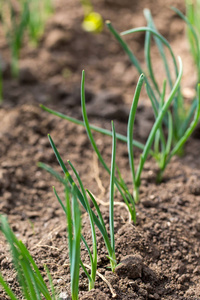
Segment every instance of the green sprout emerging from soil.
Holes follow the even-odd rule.
[[[95,198],[89,190],[84,188],[83,184],[79,175],[72,163],[69,160],[68,163],[72,170],[79,184],[79,188],[75,183],[61,157],[50,135],[49,138],[50,143],[58,161],[65,175],[64,179],[50,167],[43,163],[39,163],[39,166],[49,172],[61,182],[65,185],[66,192],[70,184],[72,188],[72,201],[73,213],[71,213],[69,193],[66,193],[66,208],[59,197],[54,187],[54,191],[56,196],[67,217],[68,230],[69,255],[70,259],[71,289],[72,299],[77,299],[78,287],[77,289],[78,283],[79,265],[81,266],[89,280],[89,290],[94,288],[97,270],[97,247],[95,225],[96,225],[103,237],[108,253],[108,258],[110,262],[111,269],[113,273],[117,265],[115,250],[114,223],[114,199],[115,169],[116,143],[116,135],[114,125],[112,122],[113,141],[112,144],[112,154],[110,176],[109,224],[110,231],[107,231],[103,217]],[[80,202],[87,212],[89,217],[91,227],[93,251],[91,251],[85,239],[81,233],[81,221],[80,212],[76,198],[78,198]],[[88,266],[85,266],[83,262],[80,259],[80,241],[82,240],[88,252],[90,260],[90,264],[91,274],[87,270]],[[88,195],[94,206],[96,213],[96,215],[89,205]]]
[[[17,77],[19,73],[19,60],[21,48],[22,48],[25,36],[26,34],[28,41],[37,46],[38,41],[42,34],[44,30],[45,25],[50,13],[52,12],[53,8],[52,0],[22,0],[18,1],[6,0],[0,0],[0,24],[1,24],[10,50],[11,64],[11,72],[13,77]]]
[[[28,33],[30,42],[35,46],[37,46],[39,40],[44,32],[45,25],[50,15],[52,14],[53,10],[53,1],[51,0],[42,0],[44,1],[36,0],[29,0],[29,9],[30,13],[29,16],[28,29]]]
[[[19,58],[20,52],[22,45],[25,31],[27,27],[29,18],[29,10],[28,1],[21,1],[18,8],[15,4],[14,6],[12,1],[8,0],[9,1],[1,1],[0,6],[0,21],[3,27],[10,51],[11,59],[11,70],[13,77],[17,77],[18,76],[19,68]]]
[[[56,294],[48,268],[45,265],[44,267],[46,271],[49,282],[51,292],[50,292],[34,260],[30,254],[26,247],[22,242],[17,239],[10,227],[5,216],[0,215],[0,230],[4,235],[9,245],[12,256],[13,263],[17,276],[18,281],[23,297],[23,299],[30,300],[36,299],[39,300],[43,299],[43,297],[47,300],[56,300]],[[13,292],[9,286],[5,281],[0,272],[0,283],[11,300],[17,300],[19,299]]]
[[[160,171],[158,174],[158,180],[161,180],[163,172],[173,156],[179,152],[179,151],[188,139],[198,122],[200,114],[200,89],[198,85],[198,106],[193,120],[182,137],[172,148],[172,126],[171,115],[169,110],[170,106],[174,99],[174,96],[179,88],[182,75],[182,64],[180,58],[179,60],[180,68],[178,76],[173,88],[166,101],[162,103],[159,111],[156,116],[156,119],[145,145],[136,143],[133,139],[133,130],[136,111],[138,103],[139,97],[143,82],[145,79],[144,75],[140,76],[136,89],[129,117],[128,126],[127,137],[121,138],[121,135],[116,135],[117,138],[126,142],[128,147],[129,161],[132,174],[134,202],[131,201],[127,201],[127,197],[123,198],[130,212],[133,221],[135,217],[135,208],[134,203],[139,201],[139,191],[141,174],[146,160],[149,154],[161,162]],[[86,110],[84,91],[85,73],[83,72],[81,93],[83,118],[85,122],[78,121],[49,109],[42,105],[41,106],[44,110],[63,118],[79,124],[85,126],[90,141],[100,161],[108,173],[110,172],[97,147],[92,134],[91,129],[110,135],[109,131],[100,130],[96,127],[90,126],[87,115]],[[156,153],[157,145],[157,138],[162,134],[164,140],[164,134],[162,131],[161,124],[166,114],[168,115],[168,137],[167,142],[163,143],[163,152]],[[138,146],[143,150],[138,167],[137,172],[135,172],[133,145]],[[115,183],[120,192],[123,185],[116,178]],[[154,142],[154,149],[152,149],[152,145]],[[124,188],[124,193],[128,189]],[[123,191],[120,195],[124,195]],[[159,133],[159,136],[155,135]],[[131,202],[133,206],[131,208]],[[128,196],[130,196],[129,192]]]
[[[88,213],[90,220],[92,230],[92,234],[94,239],[93,244],[94,246],[96,244],[95,239],[95,233],[94,224],[96,224],[102,235],[108,252],[108,257],[110,260],[111,266],[111,270],[112,268],[113,272],[116,266],[116,262],[114,240],[114,183],[115,179],[114,175],[115,165],[116,141],[115,130],[113,124],[113,137],[112,158],[110,176],[110,218],[109,216],[110,222],[110,240],[109,235],[106,229],[104,221],[95,198],[89,190],[85,189],[78,173],[70,161],[68,162],[75,176],[78,181],[80,188],[76,185],[70,174],[59,153],[50,135],[49,134],[49,139],[53,150],[60,165],[65,175],[66,180],[68,184],[72,185],[76,191],[78,199],[84,208]],[[46,170],[56,177],[60,181],[66,186],[66,183],[53,169],[43,163],[39,163],[39,166]],[[85,190],[86,190],[89,196],[95,207],[98,218],[91,209],[89,203]],[[95,257],[95,270],[96,268],[96,259]],[[87,250],[90,247],[86,246]],[[97,251],[93,248],[93,253],[94,255],[94,250]],[[62,204],[61,200],[58,201]]]
[[[190,45],[191,53],[193,57],[196,68],[197,66],[198,82],[200,81],[200,22],[199,17],[200,5],[200,1],[198,0],[196,1],[186,0],[186,17],[178,10],[175,8],[173,8],[182,19],[186,22],[187,26],[187,34]]]
[[[129,30],[119,35],[110,22],[107,22],[107,26],[116,39],[120,44],[140,74],[141,74],[133,101],[129,117],[127,137],[116,133],[118,139],[127,143],[129,156],[130,167],[132,172],[134,201],[137,203],[139,200],[139,193],[140,179],[143,168],[148,155],[151,155],[157,162],[159,169],[157,176],[157,182],[161,181],[165,170],[172,157],[183,152],[183,147],[186,142],[194,130],[198,122],[200,109],[199,87],[198,86],[196,97],[193,101],[189,109],[185,107],[180,85],[182,74],[182,64],[179,58],[179,71],[177,64],[172,48],[166,39],[158,33],[155,26],[149,10],[144,10],[148,26]],[[155,120],[154,124],[145,145],[134,140],[133,137],[133,129],[138,100],[143,80],[145,83],[145,87],[153,109]],[[148,73],[146,76],[139,62],[121,36],[138,32],[145,32],[145,56]],[[42,105],[40,106],[45,110],[64,119],[68,120],[77,124],[85,126],[91,143],[101,162],[107,171],[108,171],[104,164],[91,136],[91,129],[111,136],[113,134],[110,131],[90,125],[86,113],[85,102],[82,96],[82,109],[84,122],[79,121],[52,110]],[[153,37],[161,57],[166,73],[166,79],[163,83],[162,89],[160,89],[153,70],[150,52],[151,50],[151,36]],[[143,151],[140,160],[137,171],[135,173],[134,158],[132,146],[136,146]],[[169,67],[169,62],[166,55],[164,46],[168,49],[174,66],[174,74],[171,74]],[[166,87],[167,83],[171,91],[168,97],[166,97]],[[172,79],[175,74],[176,79],[174,85]]]

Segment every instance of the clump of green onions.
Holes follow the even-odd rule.
[[[139,201],[139,190],[141,174],[146,160],[149,153],[156,158],[156,152],[151,148],[156,136],[159,131],[163,134],[161,127],[161,123],[167,112],[169,113],[169,108],[174,98],[174,94],[178,90],[182,74],[182,64],[179,58],[180,68],[177,79],[170,94],[165,102],[164,101],[159,111],[156,116],[156,120],[153,126],[149,136],[145,145],[134,141],[133,138],[133,130],[135,117],[140,94],[143,82],[144,82],[145,78],[143,74],[140,76],[133,99],[132,106],[130,111],[128,124],[127,137],[116,134],[116,137],[126,142],[128,147],[129,161],[132,174],[133,182],[133,191],[134,199],[131,197],[127,187],[122,179],[118,180],[115,176],[115,184],[120,192],[128,208],[131,215],[131,219],[135,221],[135,207],[134,203]],[[91,129],[99,131],[105,134],[110,134],[110,131],[100,130],[96,127],[90,125],[88,119],[86,110],[85,97],[84,87],[85,83],[85,74],[83,70],[82,78],[81,93],[81,97],[83,118],[84,122],[76,121],[74,122],[85,126],[89,139],[101,163],[109,174],[110,172],[108,167],[100,153],[92,135]],[[164,168],[170,160],[172,156],[176,153],[183,142],[183,140],[180,141],[180,144],[176,145],[176,148],[171,151],[171,126],[169,128],[169,134],[167,142],[164,149],[163,158],[163,164]],[[137,172],[135,172],[134,154],[133,149],[133,145],[137,146],[143,150],[137,170]],[[41,107],[51,113],[58,115],[63,118],[71,121],[75,120],[73,119],[55,112],[41,105]],[[170,126],[172,124],[169,122]],[[184,135],[184,140],[186,137]]]
[[[47,21],[49,16],[52,14],[53,10],[53,0],[42,0],[44,1],[36,0],[29,0],[29,8],[30,12],[28,26],[28,32],[30,41],[33,45],[37,46],[38,42],[44,31],[45,25]]]
[[[39,163],[39,166],[52,174],[60,181],[64,184],[65,188],[66,201],[66,205],[65,207],[54,187],[54,192],[66,215],[67,221],[68,240],[69,250],[70,265],[71,281],[71,294],[76,296],[72,296],[73,299],[77,299],[78,294],[79,270],[79,266],[81,265],[89,281],[89,291],[94,287],[96,278],[97,262],[97,248],[96,235],[94,223],[94,215],[91,208],[82,182],[78,173],[70,161],[68,161],[79,183],[82,193],[82,200],[88,213],[90,221],[92,237],[93,253],[91,251],[89,247],[87,242],[84,237],[81,233],[81,216],[78,202],[76,197],[80,198],[81,193],[78,189],[67,170],[65,179],[64,179],[50,167],[42,163]],[[80,259],[80,254],[81,240],[82,240],[88,252],[90,260],[91,268],[91,273],[90,275],[83,263]],[[69,191],[69,182],[72,187],[72,209],[71,209],[68,189]],[[49,137],[50,143],[55,151],[58,155],[60,162],[62,161],[50,135]]]
[[[197,89],[197,94],[190,107],[186,109],[184,103],[180,85],[182,74],[182,64],[179,57],[179,70],[175,56],[171,47],[167,40],[158,32],[153,21],[150,11],[146,9],[144,12],[147,22],[148,27],[142,27],[129,30],[119,35],[110,22],[106,22],[110,31],[128,55],[131,61],[136,67],[138,71],[141,75],[138,82],[132,104],[129,117],[127,136],[116,134],[117,139],[126,142],[128,147],[129,159],[133,182],[133,193],[135,202],[139,202],[139,190],[141,174],[148,155],[150,155],[157,161],[159,168],[157,178],[157,182],[161,181],[165,170],[172,157],[176,154],[182,153],[183,147],[186,142],[194,130],[198,122],[200,115],[200,100],[199,85]],[[140,93],[143,81],[145,84],[146,90],[151,103],[155,119],[153,126],[145,145],[133,139],[133,129],[136,111]],[[85,126],[91,143],[100,161],[107,171],[109,171],[97,148],[92,135],[91,130],[97,131],[107,135],[112,136],[112,132],[89,124],[86,111],[84,95],[83,91],[84,87],[82,82],[82,109],[84,122],[75,119],[54,111],[42,105],[41,106],[43,109],[55,115],[80,125]],[[145,58],[148,72],[146,76],[139,62],[135,56],[121,36],[137,32],[145,32]],[[166,74],[166,80],[164,80],[162,88],[159,87],[153,68],[153,63],[151,57],[151,37],[153,37],[161,57]],[[133,146],[137,147],[143,151],[140,160],[137,171],[135,173]],[[169,63],[165,51],[165,46],[168,50],[174,67],[174,75],[170,72]],[[170,93],[166,97],[166,91],[167,83],[170,89]],[[121,187],[124,185],[116,180],[115,184]],[[130,211],[130,202],[124,199]],[[175,74],[176,79],[174,83],[172,79]]]
[[[20,53],[23,43],[25,35],[28,33],[28,42],[32,42],[32,44],[37,45],[38,40],[41,36],[44,30],[45,24],[50,13],[52,12],[53,8],[52,0],[42,0],[44,1],[36,0],[24,0],[16,1],[15,3],[11,0],[0,0],[0,23],[1,23],[10,49],[11,63],[11,72],[13,77],[17,77],[19,72],[19,61]]]
[[[112,147],[111,168],[109,171],[110,175],[109,218],[109,232],[107,231],[103,217],[95,198],[89,190],[84,188],[82,181],[76,169],[69,160],[68,163],[78,181],[79,187],[77,186],[63,161],[54,143],[52,137],[48,135],[50,143],[58,161],[65,175],[63,179],[56,171],[46,164],[40,162],[38,165],[50,173],[56,178],[65,186],[66,193],[66,205],[65,207],[54,187],[54,192],[67,217],[69,253],[70,261],[71,283],[71,294],[73,299],[77,299],[78,295],[78,283],[79,263],[89,280],[89,291],[95,286],[97,267],[97,246],[95,226],[96,225],[103,237],[108,253],[108,258],[110,262],[111,270],[114,272],[117,262],[115,252],[114,220],[114,185],[116,180],[115,175],[115,169],[116,165],[115,161],[116,157],[116,134],[114,125],[112,121]],[[87,212],[89,217],[91,229],[93,250],[91,251],[89,246],[81,232],[81,220],[80,211],[78,207],[77,198]],[[80,258],[80,243],[81,239],[87,249],[90,260],[90,266],[91,272],[89,273],[86,267]],[[70,184],[72,188],[72,210],[70,205],[68,189]],[[94,212],[91,208],[89,202],[89,197],[94,206]],[[83,84],[84,82],[84,76],[83,78]]]
[[[187,26],[187,34],[190,46],[192,56],[193,56],[194,61],[196,68],[197,66],[198,80],[199,83],[200,79],[200,21],[199,17],[200,9],[200,2],[199,0],[193,1],[189,0],[185,0],[186,6],[186,16],[185,16],[178,10],[174,8],[173,8],[182,19],[186,22]]]
[[[178,69],[175,57],[172,49],[170,45],[167,41],[157,30],[150,12],[148,9],[144,9],[144,14],[147,21],[147,27],[141,27],[128,30],[119,34],[116,31],[113,27],[110,22],[107,22],[107,26],[116,39],[120,44],[129,57],[131,61],[141,75],[144,71],[136,57],[127,44],[121,37],[125,35],[141,32],[145,32],[145,41],[144,45],[146,66],[147,66],[147,76],[145,77],[146,89],[153,108],[155,117],[159,111],[163,103],[166,91],[167,83],[171,91],[174,84],[172,80],[173,76],[178,76]],[[172,146],[175,146],[184,137],[185,133],[190,126],[192,118],[195,114],[195,110],[198,111],[199,102],[198,93],[189,108],[184,102],[180,87],[174,95],[174,98],[170,113],[170,117],[166,115],[163,120],[162,126],[172,126],[171,134]],[[151,36],[153,38],[158,50],[163,64],[166,75],[166,80],[164,81],[162,89],[160,89],[156,77],[156,75],[153,69],[153,62],[151,58]],[[164,140],[163,135],[161,132],[157,134],[155,148],[156,152],[160,152],[155,157],[162,172],[165,168],[165,162],[163,165],[163,159],[162,155],[163,151],[157,151],[164,146]],[[190,21],[175,8],[174,9],[186,22],[193,38],[193,44],[197,51],[197,55],[199,55],[199,43],[197,37]],[[166,54],[166,47],[169,51],[174,68],[174,75],[171,73],[169,66],[169,61]],[[199,65],[199,60],[197,57],[196,61],[198,61],[197,66],[198,70],[200,70]],[[183,143],[181,147],[179,147],[179,153],[182,153]],[[200,79],[198,75],[198,82]]]
[[[38,300],[44,299],[49,300],[56,300],[56,294],[48,268],[45,265],[44,267],[47,273],[51,290],[50,292],[34,260],[29,252],[23,243],[17,239],[10,227],[5,216],[0,215],[0,230],[4,235],[10,247],[12,258],[13,264],[16,271],[17,275],[18,282],[24,299],[29,300],[37,299]],[[3,288],[8,296],[9,296],[11,300],[18,300],[18,298],[11,289],[4,279],[0,272],[0,284]]]
[[[11,0],[6,0],[8,1],[1,1],[0,6],[0,21],[3,27],[11,53],[11,70],[13,77],[17,77],[18,76],[19,68],[19,58],[20,52],[22,45],[25,31],[27,27],[29,19],[29,8],[28,1],[24,0],[20,2],[18,7],[16,8]]]
[[[112,271],[114,272],[116,265],[115,247],[114,228],[114,199],[115,167],[116,143],[116,137],[114,125],[112,122],[113,137],[112,150],[111,168],[110,173],[110,203],[109,216],[110,232],[108,233],[100,210],[98,205],[93,194],[89,190],[84,188],[83,184],[79,175],[72,163],[69,160],[68,163],[72,170],[79,184],[80,190],[75,183],[61,157],[50,135],[49,136],[50,143],[58,161],[65,175],[65,180],[56,172],[50,167],[43,163],[39,163],[39,166],[49,172],[66,186],[66,184],[70,184],[73,187],[80,202],[88,214],[90,221],[93,243],[93,256],[83,236],[81,234],[81,238],[84,243],[89,254],[91,265],[91,275],[87,272],[82,262],[80,262],[89,280],[89,289],[93,289],[95,280],[97,267],[97,248],[96,241],[95,224],[101,233],[105,243],[108,253],[108,258],[109,258]],[[89,204],[87,193],[90,198],[93,204],[97,214],[94,213]],[[67,212],[61,201],[56,193],[57,198],[67,216]]]

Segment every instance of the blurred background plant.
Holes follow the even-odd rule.
[[[17,77],[19,73],[19,61],[20,51],[22,47],[26,33],[28,38],[28,43],[32,43],[33,45],[37,45],[39,39],[44,32],[45,24],[50,14],[53,10],[53,5],[52,0],[46,0],[42,1],[36,0],[18,0],[20,1],[12,0],[0,0],[0,22],[2,26],[10,51],[10,55],[11,73],[13,77]]]
[[[51,0],[42,0],[44,1],[36,0],[28,0],[29,4],[29,12],[31,12],[29,15],[28,30],[30,42],[35,46],[37,46],[38,42],[44,31],[45,25],[47,21],[50,14],[52,14],[53,10],[53,1]]]
[[[198,77],[198,81],[200,81],[200,58],[199,60],[200,54],[200,14],[199,16],[200,10],[200,0],[187,0],[185,1],[186,5],[186,13],[187,21],[185,18],[186,23],[188,24],[187,29],[187,34],[190,45],[191,52],[195,63],[196,68],[197,66]],[[181,17],[184,19],[182,15]]]
[[[94,11],[92,4],[90,0],[80,0],[81,3],[84,11],[84,19],[82,23],[83,30],[94,33],[98,33],[102,31],[104,26],[102,16],[98,13]]]
[[[17,77],[19,68],[18,64],[20,52],[22,46],[24,35],[25,30],[28,24],[29,14],[29,10],[28,1],[24,0],[18,2],[9,0],[7,1],[1,1],[0,12],[0,19],[7,42],[10,49],[11,68],[11,72],[13,77]]]

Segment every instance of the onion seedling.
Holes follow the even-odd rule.
[[[94,224],[96,224],[102,235],[108,252],[108,257],[110,261],[112,271],[114,272],[116,265],[115,247],[114,230],[114,200],[115,166],[116,144],[116,135],[114,125],[112,122],[113,139],[112,146],[112,155],[110,177],[110,207],[109,211],[110,233],[110,239],[100,210],[96,201],[94,197],[90,191],[85,189],[78,173],[72,163],[69,160],[68,162],[80,186],[80,191],[79,189],[73,180],[68,170],[63,162],[57,149],[50,135],[49,136],[50,143],[56,156],[59,163],[65,175],[65,180],[56,172],[50,167],[42,163],[39,163],[39,166],[48,171],[66,186],[67,182],[71,184],[78,197],[80,202],[83,206],[87,212],[89,216],[92,234],[93,250],[93,256],[83,236],[81,237],[88,251],[90,259],[91,265],[91,276],[87,271],[82,262],[80,261],[81,265],[87,276],[89,280],[89,289],[92,289],[94,286],[96,274],[97,266],[97,253],[96,236]],[[93,203],[96,210],[97,216],[90,207],[88,199],[86,194],[86,190],[90,198]],[[59,197],[54,189],[56,196],[67,216],[67,211]]]
[[[38,40],[43,32],[45,24],[50,13],[52,12],[53,8],[52,0],[42,0],[44,1],[36,0],[25,0],[15,1],[15,3],[11,0],[0,0],[0,23],[1,23],[10,49],[11,61],[11,72],[13,77],[17,77],[19,73],[19,58],[25,33],[28,31],[29,35],[29,39],[33,44],[37,45]]]
[[[178,76],[178,70],[174,54],[170,45],[164,37],[158,33],[149,10],[145,9],[144,14],[147,21],[147,27],[141,27],[132,29],[121,33],[121,35],[117,33],[113,27],[110,22],[106,22],[109,29],[125,51],[129,57],[131,61],[135,66],[139,73],[145,73],[136,57],[122,38],[121,36],[133,33],[141,32],[145,32],[145,59],[149,76],[146,76],[145,82],[148,95],[152,103],[154,113],[159,110],[160,106],[160,102],[162,102],[162,91],[160,91],[158,83],[157,83],[155,74],[153,70],[153,65],[151,59],[151,48],[150,44],[151,40],[151,36],[153,36],[156,45],[160,54],[166,74],[167,82],[171,90],[173,85],[172,81],[173,75]],[[197,106],[197,99],[194,99],[190,107],[186,109],[180,87],[174,97],[172,108],[172,119],[173,123],[172,138],[172,143],[174,146],[178,140],[182,138],[189,125],[194,114]],[[169,67],[169,62],[165,53],[164,45],[168,49],[173,63],[174,69],[174,75],[171,74]],[[167,114],[163,121],[164,126],[168,126],[168,119]],[[162,134],[160,137],[160,144],[162,145],[163,141]],[[196,48],[196,39],[192,30],[192,32]],[[197,66],[199,66],[199,59]],[[182,153],[181,149],[178,150]],[[191,29],[191,26],[188,27]]]
[[[78,173],[70,161],[68,161],[68,162],[74,173],[77,179],[83,196],[87,210],[89,217],[91,229],[92,236],[93,254],[93,256],[86,241],[82,235],[82,239],[88,251],[90,259],[91,267],[91,275],[89,275],[82,262],[81,261],[81,265],[85,272],[89,280],[89,290],[90,290],[95,287],[94,286],[96,277],[97,263],[97,245],[96,238],[95,225],[92,210],[89,204],[89,202],[87,198],[86,192],[83,186],[82,182]],[[77,225],[75,224],[76,220],[74,220],[74,226]],[[80,246],[80,241],[79,243],[79,248]],[[74,186],[74,185],[75,184],[71,185]]]
[[[182,73],[182,64],[179,59],[180,68],[178,69],[177,63],[172,48],[168,42],[157,30],[149,10],[145,9],[144,14],[147,21],[147,27],[142,27],[129,30],[124,32],[120,36],[109,21],[107,24],[108,28],[120,44],[140,74],[143,73],[146,90],[152,106],[155,118],[155,122],[145,145],[133,139],[133,125],[137,106],[136,99],[133,102],[129,118],[128,131],[127,137],[116,133],[117,139],[127,143],[128,147],[130,166],[132,172],[134,193],[134,200],[138,202],[138,188],[140,184],[140,177],[146,159],[149,154],[156,160],[160,169],[157,176],[157,183],[162,180],[163,173],[171,159],[173,155],[182,153],[184,144],[192,133],[197,125],[199,118],[200,101],[198,92],[190,107],[186,109],[181,92],[180,84]],[[86,128],[90,141],[102,164],[109,173],[109,171],[97,148],[90,130],[94,130],[110,136],[113,134],[109,131],[89,124],[86,112],[84,96],[82,90],[82,107],[84,122],[75,119],[49,109],[42,105],[41,106],[43,109],[57,116],[83,126]],[[146,76],[139,62],[122,37],[124,35],[138,32],[145,32],[145,58],[149,77]],[[161,57],[166,75],[166,80],[164,80],[162,88],[160,88],[155,75],[151,58],[151,37],[153,37]],[[194,29],[191,22],[176,9],[174,9],[187,23],[193,37],[193,46],[196,50],[197,59],[200,54],[197,34]],[[131,149],[134,145],[143,151],[136,175],[133,160],[133,154]],[[169,62],[165,52],[165,46],[168,50],[173,63],[174,73],[172,75],[169,66]],[[167,83],[171,92],[165,101],[166,95]],[[115,184],[122,188],[123,184],[120,185],[115,178]],[[175,75],[175,83],[172,82]]]
[[[42,0],[44,1],[36,0],[29,0],[29,6],[30,14],[29,18],[28,27],[29,38],[31,42],[33,45],[37,46],[39,40],[44,31],[44,28],[47,20],[50,14],[52,13],[53,9],[53,5],[52,0]]]
[[[163,105],[160,111],[156,117],[156,119],[147,140],[139,162],[137,172],[135,172],[133,151],[132,149],[133,129],[135,116],[139,97],[137,94],[138,88],[140,92],[142,82],[139,80],[135,95],[133,100],[132,105],[129,116],[128,124],[127,137],[127,142],[130,166],[132,173],[134,196],[135,203],[139,202],[139,190],[141,179],[140,181],[142,171],[146,160],[154,140],[155,140],[155,136],[159,129],[165,115],[168,110],[170,105],[173,100],[174,95],[179,87],[180,82],[182,74],[182,64],[179,58],[180,66],[180,70],[179,75],[175,84],[167,100]],[[167,157],[171,144],[170,146],[165,148],[165,152],[162,154]],[[166,159],[161,160],[166,162]],[[171,135],[171,130],[170,133]],[[170,139],[171,141],[171,136]],[[165,167],[165,163],[164,164]]]
[[[0,215],[0,231],[4,234],[7,241],[10,247],[14,267],[17,273],[17,278],[23,297],[23,299],[30,300],[34,299],[39,300],[45,299],[48,300],[56,300],[56,295],[55,291],[50,274],[47,267],[45,266],[46,271],[48,276],[51,289],[50,293],[43,278],[35,262],[27,249],[23,243],[17,239],[10,227],[5,216]],[[18,300],[18,298],[13,292],[0,273],[0,283],[11,300]]]
[[[70,198],[70,194],[68,189],[67,188],[65,189],[66,201],[66,214],[68,233],[68,238],[69,254],[70,264],[71,286],[71,294],[72,300],[78,300],[79,285],[80,253],[81,228],[81,215],[78,203],[76,194],[73,185],[72,187],[72,207],[71,209]]]
[[[138,82],[134,96],[132,106],[129,117],[127,137],[124,137],[123,140],[127,143],[129,156],[129,161],[132,174],[133,184],[133,199],[127,187],[122,179],[118,180],[116,177],[114,178],[115,184],[127,206],[131,215],[132,220],[136,221],[135,214],[135,202],[139,202],[139,193],[140,179],[143,167],[149,153],[153,156],[158,160],[162,162],[162,165],[160,165],[161,171],[163,171],[170,159],[168,159],[171,148],[171,139],[172,141],[171,132],[171,122],[168,122],[169,126],[169,135],[168,140],[163,149],[162,157],[157,155],[159,154],[152,150],[151,147],[155,139],[156,133],[161,132],[161,124],[168,111],[169,120],[171,120],[171,116],[169,112],[169,108],[179,87],[182,74],[182,64],[179,58],[180,68],[177,79],[170,94],[167,99],[166,102],[162,101],[162,105],[159,110],[159,112],[156,112],[156,119],[146,143],[146,144],[141,147],[143,151],[140,160],[137,171],[136,173],[135,171],[133,149],[133,145],[137,145],[133,141],[133,128],[136,111],[143,82],[145,79],[144,75],[141,75]],[[81,95],[81,101],[83,118],[85,127],[90,141],[97,155],[99,160],[104,167],[106,171],[110,174],[110,170],[108,167],[99,151],[92,134],[91,129],[94,129],[98,131],[98,128],[90,126],[88,119],[86,110],[85,97],[85,75],[84,70],[82,74]],[[53,113],[54,111],[47,109],[43,106],[41,107]],[[117,134],[116,137],[120,137]],[[65,117],[62,115],[63,119]],[[104,133],[103,131],[100,132]]]
[[[114,125],[112,125],[113,131],[112,163],[111,168],[110,193],[110,232],[111,242],[109,236],[104,223],[103,218],[94,197],[88,189],[87,192],[91,199],[97,212],[98,218],[95,214],[91,209],[85,191],[83,184],[78,173],[70,161],[68,162],[78,181],[80,188],[76,185],[63,161],[50,135],[49,136],[50,143],[58,161],[65,175],[67,180],[71,184],[69,185],[74,185],[74,188],[77,194],[78,199],[84,208],[88,213],[90,220],[92,230],[93,242],[93,246],[97,247],[96,246],[96,242],[94,224],[95,223],[102,235],[108,252],[108,256],[111,263],[111,268],[113,272],[116,266],[116,262],[114,246],[114,230],[113,226],[114,222],[113,217],[114,219],[113,211],[114,207],[113,206],[114,188],[113,183],[115,164],[116,140]],[[52,168],[42,163],[39,163],[39,166],[51,173],[54,176],[65,185],[66,184],[63,178],[56,173]],[[94,265],[96,265],[96,256],[95,259],[93,257]],[[93,248],[93,256],[94,254],[96,248]],[[61,199],[59,202],[61,203]]]
[[[57,172],[47,165],[42,163],[38,163],[38,166],[44,169],[53,175],[57,179],[65,186],[65,190],[66,206],[65,206],[60,198],[57,193],[55,187],[53,187],[54,192],[57,199],[60,204],[66,215],[68,227],[68,233],[69,255],[70,259],[71,285],[71,293],[75,294],[74,288],[75,286],[77,291],[77,283],[72,283],[74,280],[77,281],[77,278],[73,275],[74,273],[78,274],[79,273],[72,268],[79,269],[79,264],[80,264],[89,280],[89,290],[94,288],[96,276],[97,264],[97,249],[96,236],[94,224],[94,220],[93,219],[95,215],[90,207],[82,182],[77,172],[71,162],[69,161],[70,166],[74,171],[79,182],[82,190],[84,191],[82,195],[70,176],[67,172],[66,177],[64,180]],[[89,274],[82,261],[79,258],[78,260],[73,257],[72,244],[73,237],[71,233],[73,226],[74,230],[77,225],[76,222],[80,225],[81,222],[80,210],[76,215],[80,217],[77,220],[71,213],[69,198],[69,182],[72,186],[72,193],[73,203],[76,202],[76,206],[78,206],[77,197],[81,198],[84,202],[86,208],[88,209],[89,213],[88,213],[90,220],[92,234],[93,246],[93,255],[85,239],[81,233],[81,239],[85,245],[89,255],[91,266],[91,274]],[[77,242],[76,247],[79,247],[80,252],[80,239],[78,244]],[[72,264],[72,260],[78,263],[76,265]]]
[[[0,22],[1,22],[10,48],[11,56],[11,70],[13,77],[17,77],[19,72],[19,57],[24,35],[29,19],[29,8],[28,1],[24,0],[20,2],[19,11],[17,11],[13,4],[11,0],[4,1],[0,0]]]
[[[97,155],[99,160],[105,169],[109,174],[112,174],[110,170],[99,151],[91,131],[89,121],[87,115],[85,99],[85,73],[83,70],[82,74],[81,91],[81,100],[82,112],[84,123],[87,133],[89,139],[93,148]],[[120,180],[119,180],[115,177],[114,176],[114,181],[116,186],[128,208],[131,218],[135,223],[136,221],[136,217],[135,204],[134,200],[131,195],[128,188],[125,183],[120,176]],[[119,171],[119,168],[118,171],[119,175],[121,175]],[[116,133],[115,136],[116,138]]]
[[[198,82],[200,82],[200,22],[199,18],[200,8],[200,1],[198,0],[194,1],[188,0],[185,1],[186,5],[186,16],[183,15],[178,9],[174,8],[171,8],[186,22],[187,26],[187,34],[190,46],[192,56],[193,56],[194,61],[197,68],[198,78]]]

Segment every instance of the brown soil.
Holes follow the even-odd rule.
[[[45,262],[52,273],[54,283],[59,292],[70,292],[70,278],[65,215],[54,197],[51,186],[55,185],[59,194],[63,196],[63,188],[48,174],[37,167],[37,162],[42,161],[60,171],[59,167],[48,141],[47,134],[51,134],[64,160],[70,159],[78,170],[85,186],[91,190],[98,199],[108,202],[108,176],[98,163],[91,147],[84,129],[45,113],[37,105],[42,103],[64,113],[80,118],[80,82],[82,69],[86,70],[86,90],[88,114],[92,123],[110,128],[110,120],[114,119],[118,132],[125,134],[128,113],[138,75],[126,56],[106,28],[97,36],[82,31],[81,24],[83,14],[79,1],[69,0],[57,0],[55,13],[48,22],[44,37],[40,41],[38,49],[24,47],[20,64],[20,80],[12,80],[9,74],[9,65],[5,63],[4,82],[4,101],[0,111],[0,212],[7,215],[11,226],[18,238],[26,244],[41,270]],[[175,157],[167,168],[163,181],[160,185],[156,185],[155,180],[157,168],[153,160],[149,159],[142,174],[141,201],[137,208],[137,225],[129,223],[126,208],[115,205],[116,256],[118,262],[122,262],[114,274],[109,270],[106,250],[101,235],[97,232],[99,256],[98,261],[98,271],[108,280],[116,294],[116,299],[200,299],[200,266],[199,262],[200,248],[200,177],[199,134],[198,129],[186,146],[185,155],[181,157]],[[196,77],[185,35],[185,25],[169,8],[171,4],[184,11],[183,1],[167,1],[167,5],[161,1],[95,0],[94,4],[95,10],[101,13],[105,19],[110,19],[117,30],[121,31],[137,26],[146,25],[142,10],[146,7],[151,9],[157,28],[170,42],[176,54],[182,57],[184,67],[183,84],[184,89],[194,87]],[[136,138],[142,140],[146,138],[152,124],[153,113],[143,90],[136,122]],[[95,290],[88,292],[87,279],[81,269],[80,274],[80,299],[112,299],[112,294],[107,284],[98,275]],[[15,292],[19,293],[8,249],[1,234],[0,249],[0,261],[1,271]],[[129,171],[126,145],[118,142],[117,151],[117,161],[127,184],[131,187],[131,175]],[[95,139],[106,161],[110,163],[111,139],[95,133]],[[126,39],[142,62],[143,59],[143,34],[131,36]],[[83,233],[91,246],[91,237],[88,217],[83,213]],[[6,63],[8,57],[8,50],[4,41],[1,37],[1,53]],[[154,50],[155,65],[159,78],[165,78]],[[108,223],[108,206],[100,205],[104,218]],[[82,246],[82,261],[89,264],[87,253]],[[3,292],[0,287],[0,299],[7,299]],[[115,201],[122,201],[118,195]]]

